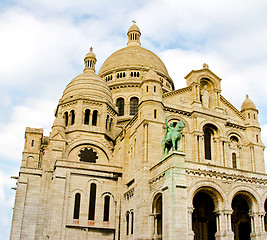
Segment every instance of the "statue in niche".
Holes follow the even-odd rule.
[[[230,149],[232,149],[236,150],[238,147],[238,140],[234,139],[236,138],[231,138],[230,140],[230,144],[229,145]]]
[[[200,96],[201,94],[201,100],[203,107],[208,108],[209,108],[209,97],[210,99],[209,93],[207,89],[207,85],[203,85],[205,86],[201,89]]]
[[[167,116],[165,119],[166,128],[166,132],[163,141],[162,139],[163,157],[165,157],[165,154],[168,155],[170,150],[172,149],[174,151],[178,151],[181,138],[181,132],[184,128],[185,127],[184,123],[181,120],[175,125],[175,127],[173,122],[168,125],[167,120]]]

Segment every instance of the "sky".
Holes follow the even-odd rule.
[[[135,19],[140,30],[142,46],[152,51],[160,57],[165,64],[171,77],[175,84],[176,89],[187,86],[184,77],[192,70],[201,69],[203,63],[209,64],[209,69],[222,79],[222,95],[239,110],[247,93],[259,111],[259,119],[262,129],[262,140],[267,145],[267,15],[267,0],[187,0],[115,0],[111,1],[103,0],[56,0],[0,0],[0,127],[0,235],[3,240],[9,237],[15,193],[11,188],[16,186],[16,181],[9,177],[18,176],[24,142],[25,127],[44,128],[44,134],[48,137],[54,118],[54,111],[66,85],[76,76],[82,72],[84,67],[83,60],[92,45],[97,58],[96,71],[98,71],[106,58],[115,51],[126,46],[127,42],[127,31]]]

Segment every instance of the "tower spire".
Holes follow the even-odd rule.
[[[86,56],[84,60],[85,66],[85,67],[84,71],[91,70],[93,70],[95,73],[95,65],[97,60],[95,54],[93,53],[93,49],[94,48],[90,47],[90,52],[86,54]]]
[[[128,36],[128,41],[127,46],[141,46],[140,38],[141,34],[140,30],[136,24],[136,22],[137,21],[133,20],[133,24],[129,29],[127,34]]]

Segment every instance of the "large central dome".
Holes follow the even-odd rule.
[[[118,69],[128,67],[142,68],[147,67],[152,67],[155,71],[164,75],[168,76],[168,72],[164,64],[158,56],[157,56],[152,52],[142,47],[137,45],[132,45],[134,46],[128,46],[115,52],[109,57],[107,59],[103,64],[99,72],[100,76],[104,74],[108,73],[108,71],[112,71],[116,68]]]
[[[135,77],[136,76],[132,74],[137,74],[135,79],[133,80],[136,82],[142,82],[142,77],[148,70],[152,68],[159,76],[163,84],[163,88],[167,91],[173,90],[174,86],[172,81],[164,64],[158,56],[152,52],[142,47],[140,40],[141,33],[138,27],[134,23],[129,29],[127,34],[128,36],[128,40],[127,47],[121,49],[115,52],[107,58],[100,69],[99,74],[98,74],[102,79],[106,80],[107,84],[111,87],[115,84],[119,84],[119,81],[124,80],[124,84],[127,80],[131,81],[131,77]]]

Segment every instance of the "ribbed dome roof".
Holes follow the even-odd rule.
[[[112,70],[115,68],[120,68],[127,67],[125,68],[138,67],[152,67],[156,72],[158,71],[169,77],[168,72],[164,64],[158,56],[157,56],[152,52],[140,46],[128,46],[119,50],[114,53],[109,57],[106,60],[103,64],[99,72],[100,76],[106,72],[107,71]]]
[[[112,96],[109,88],[105,82],[105,81],[95,74],[93,70],[88,70],[74,78],[67,86],[63,93],[63,95],[61,101],[65,101],[70,100],[77,97],[87,98],[89,100],[91,99],[95,101],[98,100],[103,102],[107,102],[112,103]]]
[[[250,100],[248,95],[246,95],[246,98],[241,107],[241,111],[245,110],[246,109],[255,109],[256,110],[255,104]]]

